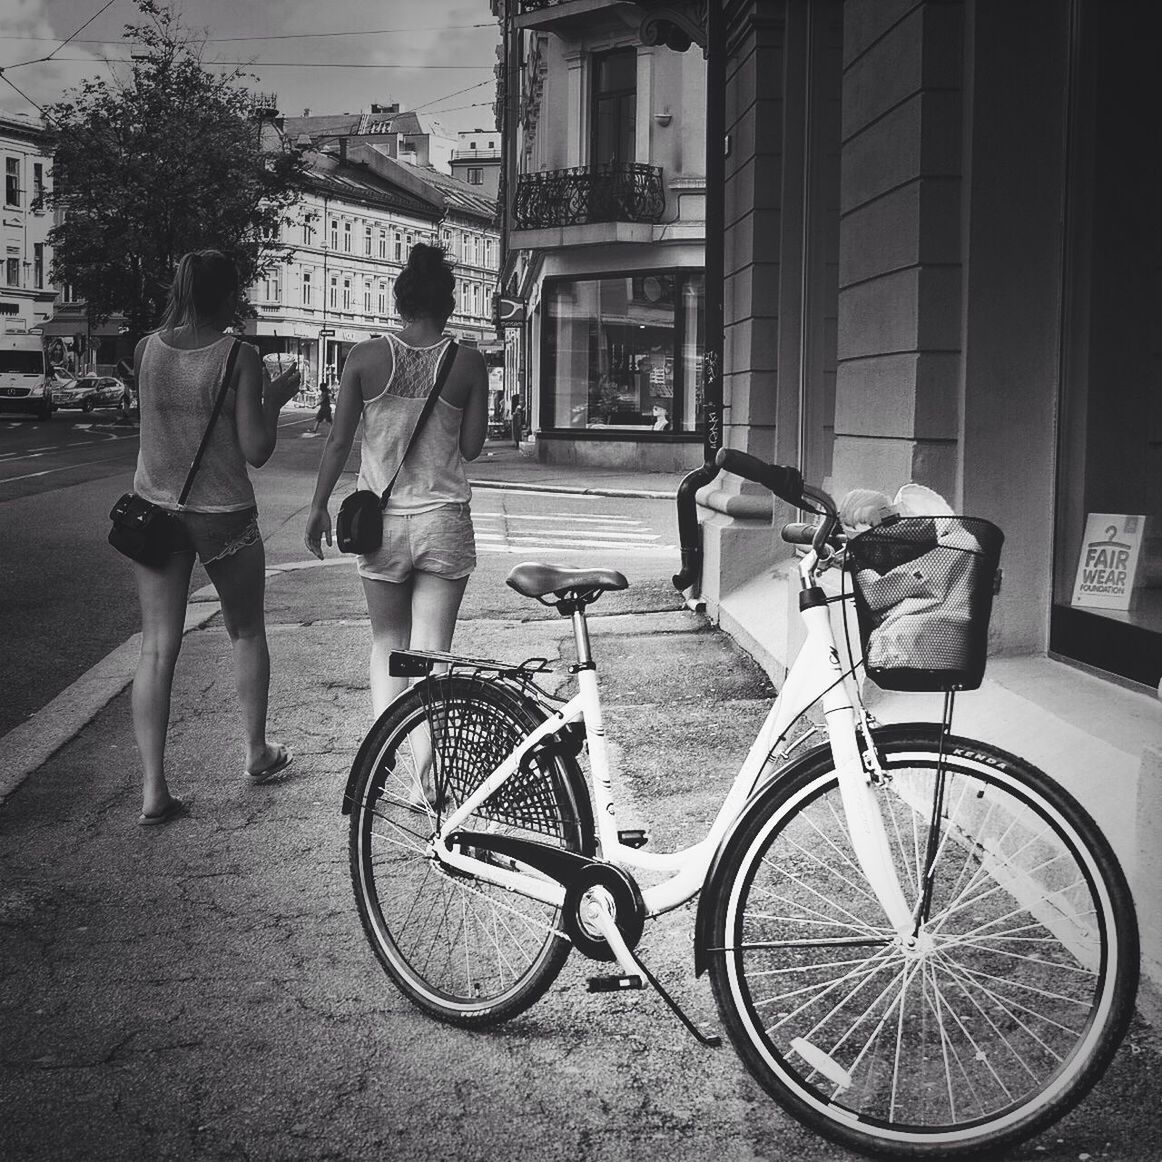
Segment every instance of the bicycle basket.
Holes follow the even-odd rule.
[[[867,675],[882,689],[906,691],[942,691],[975,689],[981,684],[987,657],[988,629],[1003,533],[987,520],[964,517],[907,517],[869,529],[848,541],[847,557]]]

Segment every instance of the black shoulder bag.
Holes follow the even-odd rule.
[[[182,542],[184,529],[172,513],[132,492],[127,492],[120,497],[109,514],[112,524],[108,537],[109,544],[126,556],[148,566],[159,566]],[[178,500],[179,509],[186,502],[226,395],[241,343],[235,339],[227,360],[212,413]]]
[[[387,487],[380,496],[368,489],[358,489],[343,501],[338,512],[335,525],[335,540],[340,552],[365,555],[375,552],[382,544],[382,513],[388,502],[395,482],[419,434],[431,413],[442,390],[455,358],[457,344],[453,339],[444,354],[434,387],[427,399],[397,469]]]

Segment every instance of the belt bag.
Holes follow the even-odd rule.
[[[433,389],[429,395],[396,471],[381,495],[366,489],[355,490],[340,505],[335,524],[336,543],[340,552],[367,555],[378,550],[382,544],[382,513],[388,502],[395,482],[419,434],[431,413],[445,383],[456,354],[457,344],[452,340],[445,351]]]
[[[127,492],[118,499],[109,514],[112,525],[108,535],[108,543],[125,556],[148,566],[160,566],[173,551],[181,546],[184,528],[171,512],[131,492]],[[179,509],[185,504],[207,446],[211,433],[222,407],[236,361],[240,343],[234,339],[227,361],[212,413],[178,500]]]

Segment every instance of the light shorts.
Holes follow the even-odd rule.
[[[241,510],[221,513],[208,513],[189,511],[171,512],[183,531],[176,536],[170,553],[196,551],[203,566],[225,558],[260,540],[256,506]]]
[[[408,580],[413,573],[420,572],[455,580],[468,576],[476,566],[475,542],[469,503],[450,503],[424,512],[412,514],[383,513],[383,545],[374,553],[357,557],[360,577],[399,583]]]

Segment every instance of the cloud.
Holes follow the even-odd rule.
[[[64,38],[54,26],[46,0],[0,0],[0,67],[10,71],[11,86],[0,81],[0,107],[3,111],[36,115],[36,110],[11,85],[15,85],[38,105],[44,105],[60,98],[65,90],[74,86],[97,69],[105,67],[100,57],[81,45],[68,45],[68,56],[86,58],[80,61],[42,61],[27,63],[51,53]]]

